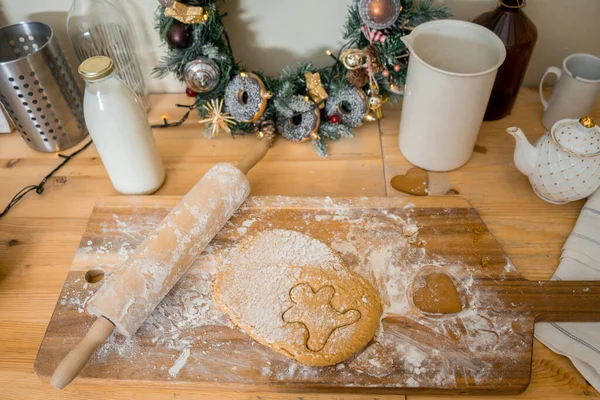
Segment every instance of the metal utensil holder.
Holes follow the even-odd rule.
[[[24,140],[33,149],[43,152],[56,152],[74,146],[88,135],[83,116],[83,92],[62,52],[50,26],[37,22],[23,22],[0,28],[0,101],[4,106]]]

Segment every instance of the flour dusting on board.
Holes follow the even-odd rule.
[[[184,367],[191,353],[190,348],[186,348],[177,359],[173,365],[168,371],[170,376],[175,377],[179,374],[180,370]]]
[[[180,280],[133,337],[113,335],[92,358],[91,364],[105,364],[108,371],[115,365],[120,366],[115,375],[129,365],[138,380],[151,370],[167,379],[246,384],[288,382],[346,386],[455,388],[458,381],[477,383],[498,378],[496,368],[485,354],[503,358],[503,368],[509,370],[523,364],[517,357],[518,351],[531,345],[531,338],[521,333],[520,321],[512,314],[501,314],[493,310],[505,308],[488,296],[482,296],[472,277],[489,276],[491,269],[497,268],[496,276],[509,277],[519,275],[509,260],[500,259],[485,268],[476,263],[485,255],[474,252],[468,260],[455,258],[436,242],[437,231],[444,228],[452,210],[440,208],[422,211],[410,202],[396,200],[398,206],[390,208],[390,199],[383,199],[380,207],[373,206],[373,200],[298,199],[284,197],[250,198],[196,261],[185,276]],[[272,229],[284,229],[298,232],[323,242],[337,253],[350,269],[368,279],[378,291],[384,303],[384,314],[374,341],[363,351],[345,362],[332,367],[316,368],[303,366],[255,342],[236,328],[213,301],[213,279],[219,268],[228,262],[228,249],[247,237]],[[163,209],[137,211],[132,203],[134,210],[120,216],[118,209],[104,222],[96,236],[83,239],[75,261],[84,268],[101,268],[108,277],[128,256],[168,211]],[[426,315],[412,304],[412,284],[419,275],[440,271],[450,275],[465,305],[462,313],[447,315]],[[66,285],[60,300],[63,306],[83,316],[87,301],[99,286],[81,279]],[[305,263],[331,263],[323,254],[331,254],[304,248],[293,249]],[[279,254],[277,249],[267,246],[256,250],[275,263]],[[453,352],[443,352],[442,348],[454,348]]]

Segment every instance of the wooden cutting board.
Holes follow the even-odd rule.
[[[382,393],[510,394],[522,392],[530,382],[534,319],[554,321],[600,321],[600,282],[531,282],[523,279],[469,203],[460,197],[366,198],[342,199],[319,198],[254,197],[248,200],[150,317],[134,337],[128,339],[115,333],[94,355],[78,379],[110,384],[121,381],[172,382],[194,385],[259,390],[297,391],[310,390]],[[303,366],[255,342],[231,324],[213,301],[212,280],[229,248],[243,238],[268,229],[295,230],[320,240],[335,250],[351,269],[368,278],[378,290],[385,304],[385,311],[376,337],[364,351],[347,361],[332,367],[316,368]],[[43,379],[49,379],[59,361],[84,336],[94,319],[85,312],[86,301],[102,285],[102,278],[111,274],[178,201],[176,197],[116,197],[98,201],[92,213],[35,362],[35,373]],[[415,305],[413,297],[417,291],[427,290],[416,284],[432,273],[442,273],[451,278],[463,306],[461,313],[437,314],[424,312]]]

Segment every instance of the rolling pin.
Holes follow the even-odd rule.
[[[237,167],[227,163],[216,164],[191,190],[94,295],[87,304],[87,311],[97,317],[87,334],[60,363],[52,376],[51,385],[59,389],[64,388],[79,374],[95,351],[115,330],[126,336],[134,335],[139,328],[226,223],[247,198],[250,192],[250,183],[244,175],[263,158],[273,141],[273,136],[265,136],[260,142],[254,145]]]

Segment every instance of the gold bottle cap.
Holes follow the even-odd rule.
[[[80,75],[84,80],[89,81],[97,80],[105,77],[109,75],[113,72],[114,66],[112,59],[102,56],[95,56],[87,59],[79,65],[78,71]]]
[[[579,120],[580,124],[587,128],[592,128],[595,126],[595,122],[592,117],[586,116],[584,117],[583,117]]]

